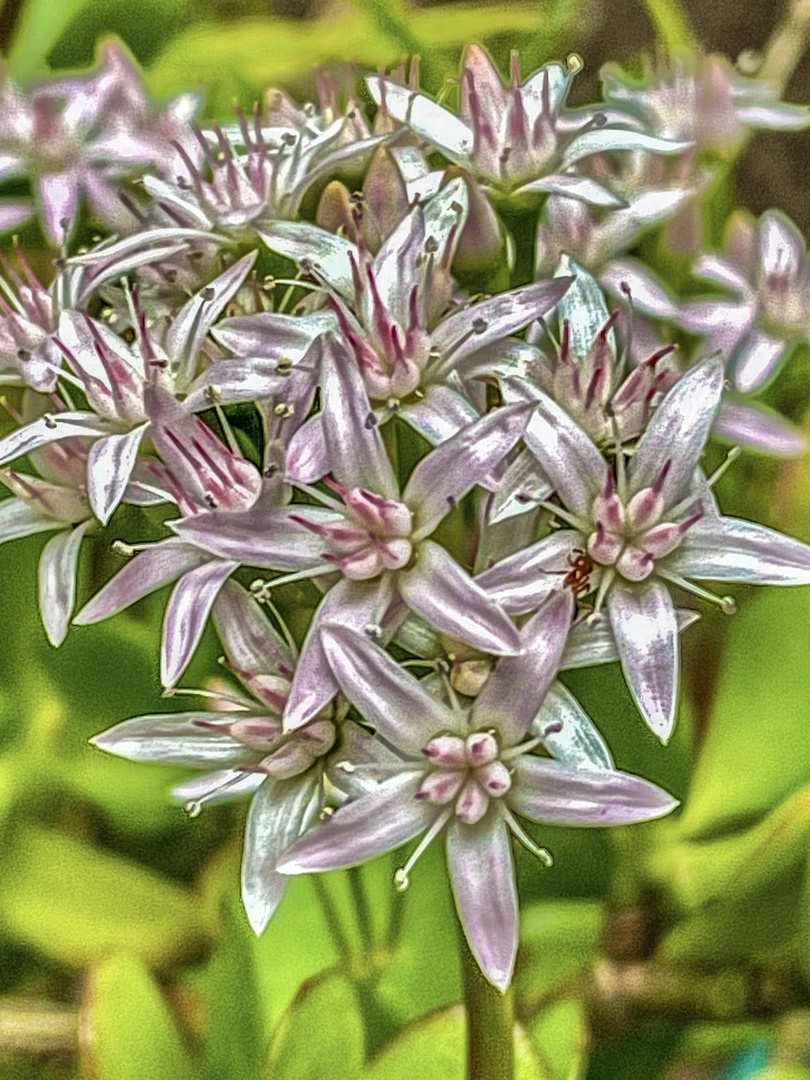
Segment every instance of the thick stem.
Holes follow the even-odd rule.
[[[464,999],[467,1021],[467,1080],[514,1080],[514,1065],[513,1006],[511,990],[503,994],[486,979],[470,951],[463,928],[459,929],[459,941],[463,980]]]

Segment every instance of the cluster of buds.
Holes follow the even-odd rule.
[[[54,646],[74,623],[97,623],[172,582],[163,625],[161,680],[174,693],[211,616],[235,682],[209,686],[210,709],[131,718],[95,738],[96,746],[130,758],[188,764],[204,772],[176,790],[192,814],[220,798],[252,795],[243,862],[244,906],[257,933],[277,910],[288,875],[353,866],[421,837],[395,880],[404,889],[425,846],[442,833],[459,914],[482,972],[502,990],[511,982],[519,935],[512,838],[550,864],[525,822],[600,827],[656,819],[677,805],[659,786],[617,769],[597,727],[556,677],[566,668],[619,661],[643,722],[666,742],[677,719],[680,634],[698,616],[675,603],[695,597],[734,609],[699,581],[810,584],[810,549],[796,539],[721,512],[701,461],[713,433],[771,453],[801,453],[803,441],[789,421],[750,401],[809,330],[810,298],[804,241],[779,212],[730,225],[728,253],[702,255],[694,273],[738,294],[736,301],[679,299],[628,253],[642,234],[682,213],[719,142],[753,126],[806,127],[810,114],[712,57],[632,85],[612,70],[605,74],[607,103],[573,111],[565,103],[579,60],[548,64],[522,83],[516,56],[508,84],[479,45],[464,53],[456,113],[397,76],[368,78],[375,118],[324,77],[320,105],[297,106],[276,90],[248,116],[206,130],[194,124],[191,98],[154,111],[132,62],[111,44],[92,74],[47,82],[26,96],[7,80],[0,148],[4,174],[30,176],[46,241],[65,250],[46,289],[20,251],[1,261],[0,360],[14,426],[0,441],[0,479],[12,494],[0,503],[0,542],[50,530],[39,568],[43,623]],[[122,504],[157,508],[152,542],[113,544],[125,564],[74,616],[78,553],[85,537],[118,521]],[[539,216],[534,281],[509,281],[516,243],[498,214]],[[321,590],[300,641],[286,627],[283,586],[308,578]],[[91,213],[118,233],[75,255],[68,248],[83,192]],[[679,331],[707,338],[711,355],[673,346]],[[35,206],[7,203],[0,224],[15,227]],[[13,464],[26,455],[36,474]]]

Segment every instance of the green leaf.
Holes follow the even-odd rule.
[[[462,1005],[456,1005],[421,1018],[407,1026],[374,1057],[362,1074],[362,1080],[412,1080],[417,1077],[421,1080],[464,1080],[466,1073],[465,1013]],[[542,1065],[532,1044],[522,1029],[515,1025],[515,1080],[556,1080]]]
[[[12,77],[22,82],[28,80],[46,67],[46,59],[50,51],[74,18],[95,1],[93,0],[59,0],[58,4],[50,0],[29,0],[23,7],[21,18],[9,51],[8,61]]]
[[[121,857],[97,850],[65,835],[36,826],[20,827],[6,856],[3,888],[0,892],[0,917],[9,935],[20,940],[69,965],[85,966],[115,952],[131,953],[151,965],[165,965],[177,957],[192,954],[209,941],[213,930],[195,895]]]
[[[516,980],[516,992],[520,1001],[530,1001],[546,995],[590,965],[599,953],[603,920],[603,908],[599,902],[571,900],[572,901],[546,902],[525,906],[521,913],[521,943]]]
[[[584,1003],[570,998],[559,1001],[543,1012],[529,1027],[542,1061],[556,1080],[576,1080],[584,1074],[588,1033],[587,1019]]]
[[[142,961],[132,956],[115,956],[103,962],[91,973],[88,996],[84,1006],[83,1075],[90,1074],[97,1080],[187,1080],[193,1080],[200,1075],[185,1049],[163,996]]]
[[[715,835],[738,824],[755,820],[810,779],[810,741],[807,737],[807,719],[810,714],[810,666],[806,663],[810,642],[810,589],[771,589],[751,598],[730,623],[715,703],[679,825],[680,835],[693,838]]]
[[[331,972],[309,981],[301,989],[279,1025],[272,1042],[264,1076],[271,1080],[321,1080],[324,1076],[334,1080],[357,1080],[361,1075],[365,1053],[365,1038],[363,1020],[354,987],[345,975]]]

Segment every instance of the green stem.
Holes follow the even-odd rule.
[[[367,950],[373,950],[374,941],[372,915],[362,877],[362,869],[358,867],[353,867],[348,870],[348,878],[361,938]]]
[[[696,45],[696,38],[687,14],[679,0],[643,0],[643,4],[655,28],[657,36],[667,51],[674,52],[686,49],[694,49]]]
[[[467,1080],[513,1080],[514,1070],[513,1004],[510,990],[503,994],[486,979],[470,951],[463,928],[459,928],[459,939],[463,979],[464,999],[467,1022]]]
[[[324,881],[320,874],[316,873],[311,875],[311,880],[322,909],[327,927],[332,937],[341,961],[345,967],[349,967],[352,959],[352,953],[350,943],[338,916],[337,909]]]

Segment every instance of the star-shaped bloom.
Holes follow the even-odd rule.
[[[297,660],[290,646],[275,633],[253,597],[233,581],[227,583],[216,601],[214,619],[232,671],[239,677],[251,696],[231,691],[210,694],[215,700],[217,711],[174,712],[133,718],[91,739],[97,747],[129,759],[186,765],[209,771],[175,789],[174,795],[185,802],[190,814],[196,815],[205,803],[249,794],[253,796],[247,823],[242,870],[242,897],[254,932],[261,933],[281,902],[287,879],[275,869],[279,859],[288,846],[307,831],[325,805],[324,776],[330,751],[341,742],[341,726],[331,709],[294,733],[284,733],[280,719]],[[340,752],[353,754],[362,737],[354,725],[346,725]]]
[[[324,707],[338,690],[320,646],[320,626],[325,621],[337,621],[357,628],[384,627],[390,609],[395,626],[409,607],[441,629],[473,645],[498,654],[510,653],[520,648],[518,631],[497,603],[490,600],[444,548],[429,538],[443,518],[472,487],[482,482],[521,437],[532,406],[525,403],[500,408],[469,425],[421,459],[401,493],[378,429],[359,373],[338,341],[325,339],[321,387],[323,436],[334,499],[311,487],[307,492],[327,505],[323,507],[300,504],[286,507],[284,528],[277,512],[262,508],[237,514],[214,512],[174,523],[181,540],[226,559],[274,569],[293,568],[293,577],[316,576],[339,571],[342,579],[328,591],[310,626],[285,715],[287,726],[298,726]],[[312,554],[320,545],[320,558],[313,564]]]
[[[566,101],[573,75],[582,68],[579,59],[572,58],[567,69],[558,63],[547,64],[521,85],[517,53],[512,54],[511,83],[507,86],[485,50],[473,43],[465,51],[459,83],[461,100],[459,116],[422,94],[379,76],[366,79],[374,100],[393,117],[493,189],[502,193],[555,192],[604,206],[621,206],[623,201],[594,179],[573,171],[573,167],[591,155],[619,150],[676,153],[688,146],[649,135],[621,117],[621,124],[603,108],[592,107],[574,112],[566,109]]]
[[[627,463],[621,450],[614,466],[608,462],[589,436],[560,406],[542,394],[524,438],[550,480],[561,505],[547,504],[572,528],[560,530],[484,571],[475,580],[514,613],[533,610],[547,592],[572,587],[580,597],[595,589],[595,610],[607,609],[627,682],[646,721],[662,740],[669,739],[675,719],[679,673],[677,618],[668,586],[673,584],[721,603],[726,610],[734,610],[729,597],[721,601],[693,583],[691,579],[773,584],[810,584],[810,547],[763,526],[718,514],[709,485],[699,479],[698,465],[720,402],[724,377],[722,361],[710,358],[689,371],[668,393],[650,421]],[[581,556],[579,576],[570,577],[572,557]]]
[[[412,866],[432,839],[445,831],[449,872],[459,915],[476,959],[487,978],[502,991],[511,982],[518,942],[518,911],[510,832],[549,864],[550,856],[527,836],[518,817],[545,823],[602,826],[649,820],[670,812],[677,804],[665,791],[641,779],[611,768],[610,758],[582,768],[534,755],[543,738],[535,730],[559,733],[565,726],[565,704],[549,695],[571,617],[572,597],[557,592],[522,630],[524,653],[500,660],[471,707],[446,705],[361,634],[335,625],[324,628],[323,645],[340,687],[397,756],[379,768],[380,782],[370,792],[352,800],[290,847],[277,866],[283,874],[322,871],[361,864],[424,833],[421,842],[395,878],[399,889],[407,887]]]

